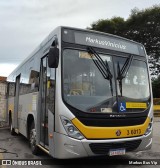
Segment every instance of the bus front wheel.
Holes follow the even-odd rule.
[[[32,122],[30,129],[29,139],[30,143],[30,147],[31,147],[32,154],[37,155],[39,150],[38,146],[36,144],[36,131],[34,122]]]

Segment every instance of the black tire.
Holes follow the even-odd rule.
[[[39,151],[39,149],[37,145],[36,144],[36,131],[34,122],[32,122],[29,132],[29,141],[32,153],[32,154],[37,155],[38,155]]]
[[[10,127],[10,131],[11,135],[16,135],[15,128],[14,130],[13,126],[12,122],[13,123],[12,121],[12,117],[10,117],[10,122],[9,123]]]

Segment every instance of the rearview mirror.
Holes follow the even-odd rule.
[[[48,60],[48,66],[51,68],[57,68],[58,67],[59,59],[59,49],[56,47],[51,47],[49,51]]]

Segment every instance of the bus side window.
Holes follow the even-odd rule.
[[[33,92],[38,91],[39,87],[39,72],[35,71],[36,70],[31,70],[30,76],[29,83],[31,86],[31,92]]]

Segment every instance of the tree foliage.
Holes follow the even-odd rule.
[[[160,5],[158,6],[154,6],[150,8],[144,10],[140,10],[136,8],[133,9],[128,19],[124,20],[124,19],[120,17],[116,17],[109,19],[103,20],[99,20],[91,24],[91,28],[90,29],[99,31],[114,34],[142,43],[145,47],[148,55],[151,74],[153,79],[160,74]]]
[[[149,57],[150,68],[152,76],[158,76],[160,73],[160,64],[158,63],[160,60],[160,16],[160,7],[156,6],[142,11],[137,10],[133,10],[131,15],[128,19],[126,24],[128,29],[126,32],[125,36],[128,38],[128,37],[136,41],[141,43],[145,46],[147,53]]]
[[[102,32],[114,34],[118,35],[122,33],[120,32],[123,32],[125,28],[125,22],[123,18],[119,17],[115,17],[111,19],[101,20],[97,20],[99,21],[95,22],[91,25],[91,29],[94,30],[100,31]]]

